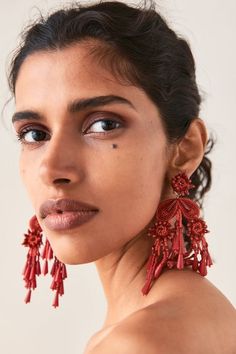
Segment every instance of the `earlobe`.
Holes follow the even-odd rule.
[[[184,171],[190,177],[198,167],[203,159],[208,137],[206,127],[202,119],[196,117],[191,123],[186,133],[182,139],[174,147],[169,170],[172,175],[179,171]]]

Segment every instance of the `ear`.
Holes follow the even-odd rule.
[[[204,122],[199,118],[195,118],[191,123],[186,133],[182,139],[178,143],[174,144],[170,160],[169,159],[168,178],[169,180],[176,174],[180,172],[184,172],[190,177],[200,164],[203,158],[208,138],[207,131]]]

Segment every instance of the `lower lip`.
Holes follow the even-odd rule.
[[[70,212],[66,212],[59,214],[49,214],[44,220],[45,226],[51,230],[55,231],[62,230],[66,230],[75,228],[85,223],[95,216],[96,215],[98,211],[84,211],[76,212],[72,211]]]

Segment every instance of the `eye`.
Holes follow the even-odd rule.
[[[110,119],[101,119],[96,121],[91,124],[89,128],[84,131],[84,132],[88,133],[92,131],[92,133],[96,133],[107,134],[109,131],[114,130],[117,128],[120,128],[122,125],[122,123],[116,120]],[[91,127],[94,127],[92,130]],[[101,131],[102,130],[104,131]]]
[[[26,144],[38,143],[44,140],[48,135],[45,131],[41,130],[31,127],[26,127],[16,134],[17,136],[17,138],[21,143]]]

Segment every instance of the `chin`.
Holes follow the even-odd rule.
[[[57,247],[52,247],[54,256],[56,256],[59,261],[65,264],[69,265],[73,265],[84,264],[92,262],[99,258],[100,257],[94,257],[94,255],[89,252],[84,250],[82,251],[78,251],[73,247],[68,247],[70,246],[65,247],[61,247],[55,246]]]
[[[56,256],[59,261],[65,264],[70,265],[75,265],[88,263],[94,261],[89,258],[91,257],[83,257],[76,255],[72,255],[71,253],[63,252],[58,252],[54,251],[54,256]]]

